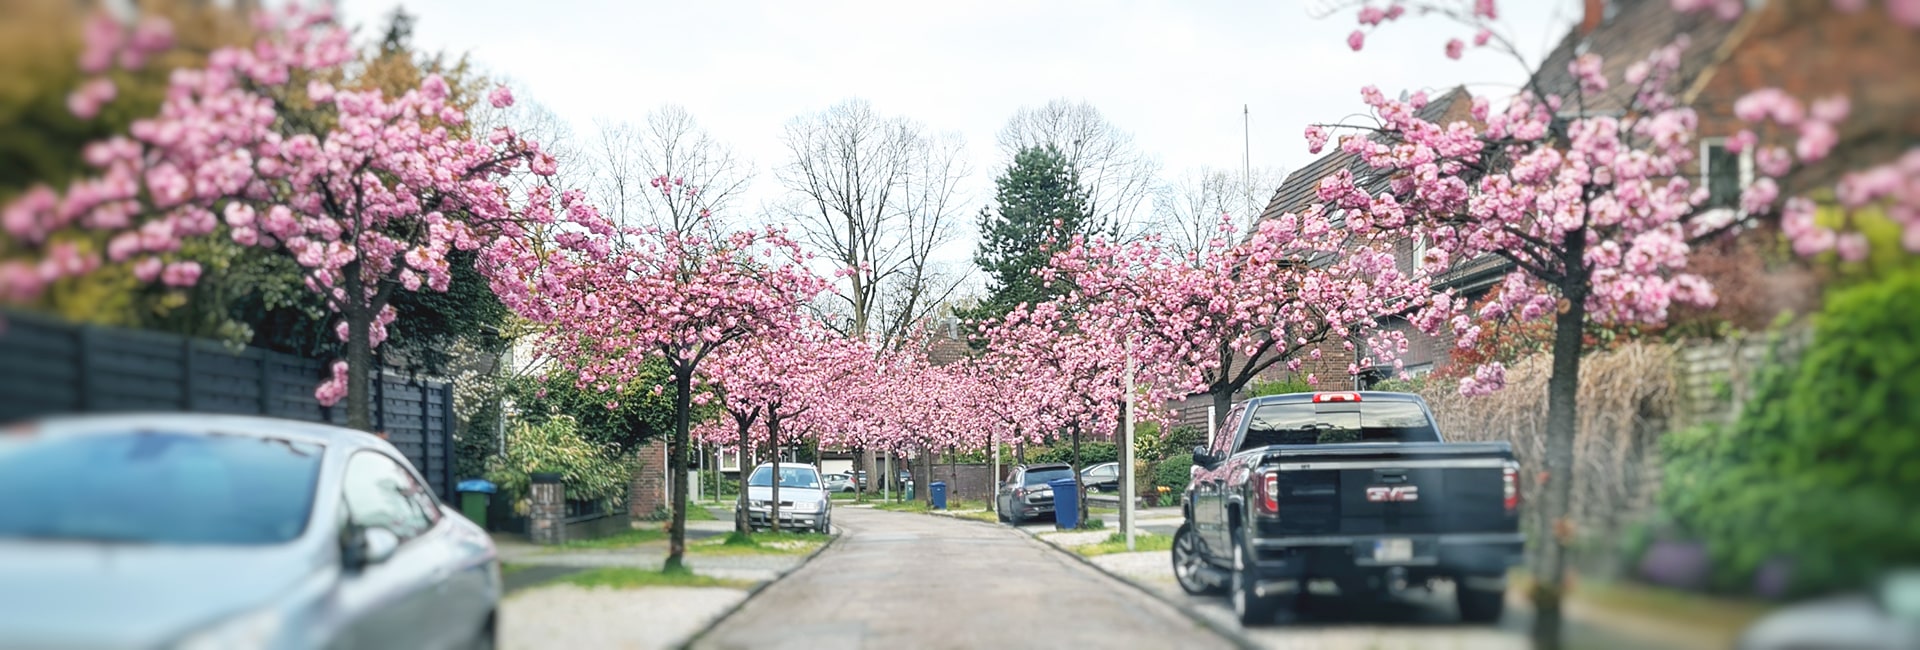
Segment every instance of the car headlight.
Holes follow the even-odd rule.
[[[175,645],[173,650],[226,650],[244,648],[261,648],[271,646],[281,631],[283,620],[276,610],[264,610],[225,620],[209,628],[190,635]]]
[[[769,501],[765,500],[756,500],[749,500],[750,507],[757,509],[764,509],[769,507]]]
[[[825,500],[815,502],[814,512],[821,513],[825,513],[829,506],[829,502]]]

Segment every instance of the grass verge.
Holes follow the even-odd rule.
[[[519,572],[529,567],[529,565],[520,564],[502,563],[500,567],[500,572],[503,577],[509,575]]]
[[[1589,606],[1634,617],[1664,622],[1674,627],[1711,631],[1712,635],[1731,642],[1749,626],[1772,610],[1777,605],[1755,600],[1705,595],[1631,582],[1585,579],[1575,576],[1569,595],[1570,599]],[[1526,593],[1531,583],[1530,574],[1517,570],[1510,574],[1511,581],[1521,593]]]
[[[590,588],[628,589],[654,587],[721,587],[743,589],[750,587],[754,584],[750,581],[724,579],[701,575],[684,570],[674,572],[628,567],[606,567],[579,572],[562,577],[558,582]]]
[[[1128,552],[1124,534],[1116,531],[1106,540],[1097,544],[1070,547],[1073,552],[1086,557]],[[1135,552],[1168,551],[1172,548],[1172,536],[1149,533],[1135,533]]]

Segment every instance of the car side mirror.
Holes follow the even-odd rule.
[[[343,562],[349,570],[357,570],[386,561],[392,557],[400,544],[400,539],[394,532],[385,528],[371,527],[359,529],[343,550]]]
[[[1197,466],[1208,469],[1212,469],[1218,463],[1218,459],[1209,452],[1205,446],[1195,446],[1192,451],[1192,457],[1193,463]]]

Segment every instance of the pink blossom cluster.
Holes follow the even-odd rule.
[[[337,89],[328,84],[353,57],[349,31],[333,23],[329,12],[291,7],[255,14],[265,34],[252,48],[226,47],[210,53],[205,68],[174,70],[159,114],[135,121],[127,132],[87,146],[83,158],[97,171],[60,191],[37,185],[0,210],[10,248],[46,252],[38,264],[17,258],[0,263],[0,295],[11,301],[33,300],[51,281],[87,272],[103,263],[96,253],[48,244],[56,233],[77,228],[105,236],[105,262],[129,264],[137,278],[177,287],[198,283],[203,268],[180,255],[182,243],[196,237],[224,236],[239,244],[283,251],[307,271],[306,285],[326,297],[329,308],[342,316],[342,339],[349,323],[366,328],[376,346],[393,318],[387,304],[394,290],[445,290],[450,280],[449,252],[479,248],[523,216],[501,183],[524,159],[536,174],[552,174],[551,156],[504,128],[479,141],[448,130],[465,124],[466,114],[450,100],[447,82],[435,74],[397,98],[375,90]],[[116,54],[122,65],[137,65],[170,42],[170,29],[156,19],[145,20],[128,35],[98,17],[90,25],[83,67],[100,71]],[[317,134],[284,115],[284,98],[302,96],[331,118],[332,128]],[[102,77],[81,88],[92,97],[74,112],[83,116],[112,90]],[[493,93],[497,105],[512,101],[503,88]],[[330,404],[338,391],[324,390],[315,396]]]
[[[1715,298],[1709,283],[1686,271],[1693,238],[1710,234],[1697,226],[1707,194],[1682,172],[1693,159],[1698,116],[1672,99],[1669,88],[1684,42],[1660,49],[1628,70],[1628,81],[1639,85],[1634,106],[1625,116],[1589,115],[1555,118],[1570,101],[1552,94],[1518,96],[1498,113],[1476,98],[1473,116],[1484,123],[1431,124],[1416,115],[1425,97],[1395,100],[1370,87],[1361,92],[1379,124],[1371,137],[1345,137],[1341,149],[1360,157],[1371,169],[1370,175],[1390,178],[1387,191],[1370,193],[1354,175],[1343,171],[1323,181],[1318,190],[1327,210],[1346,214],[1346,228],[1362,236],[1416,237],[1427,241],[1427,271],[1438,273],[1452,264],[1499,256],[1514,269],[1493,291],[1491,303],[1479,313],[1467,313],[1465,302],[1441,293],[1412,313],[1412,323],[1430,333],[1449,332],[1463,346],[1472,346],[1487,321],[1536,320],[1559,314],[1562,299],[1580,300],[1585,314],[1602,322],[1661,323],[1674,302],[1711,306]],[[1611,85],[1598,58],[1589,54],[1570,63],[1576,93],[1602,93]],[[1461,383],[1469,394],[1494,390],[1502,384],[1500,368],[1488,366]],[[1564,121],[1559,142],[1547,137],[1557,118]],[[1747,199],[1755,205],[1763,203],[1764,185]]]

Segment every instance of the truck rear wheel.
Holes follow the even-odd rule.
[[[1258,576],[1252,560],[1252,552],[1243,536],[1234,531],[1234,557],[1231,590],[1231,598],[1235,613],[1243,626],[1271,625],[1274,621],[1279,600],[1271,596],[1263,596],[1258,593]]]
[[[1455,584],[1456,603],[1462,620],[1471,623],[1497,623],[1503,615],[1505,599],[1504,590],[1481,589],[1467,586],[1466,581],[1456,579]]]

